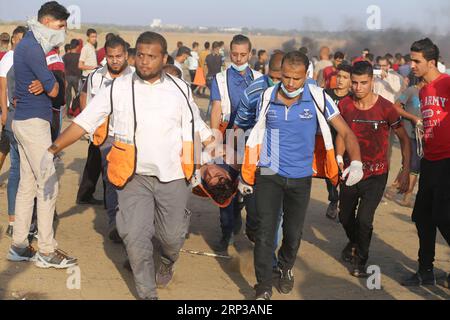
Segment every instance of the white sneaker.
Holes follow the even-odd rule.
[[[77,259],[75,258],[69,257],[67,253],[66,253],[61,250],[55,250],[51,255],[46,256],[38,252],[36,255],[36,266],[40,268],[47,268],[66,269],[77,265]]]

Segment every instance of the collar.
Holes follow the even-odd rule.
[[[143,84],[153,86],[164,83],[167,77],[168,77],[166,73],[164,72],[162,72],[161,76],[162,77],[153,83],[147,82],[149,81],[144,80],[137,75],[136,70],[133,74],[133,81]]]
[[[230,66],[227,70],[230,70],[230,75],[233,77],[248,78],[246,77],[252,78],[253,76],[252,70],[251,70],[249,66],[245,71],[245,73],[243,76],[241,73]]]

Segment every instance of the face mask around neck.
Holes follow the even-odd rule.
[[[304,87],[297,89],[296,91],[290,92],[285,88],[284,84],[282,84],[281,87],[282,90],[287,97],[291,99],[295,98],[299,96],[303,93],[304,89]]]
[[[242,65],[238,66],[233,63],[232,62],[231,67],[234,69],[239,72],[241,72],[245,71],[248,67],[248,63],[246,63]]]
[[[66,36],[65,29],[57,30],[51,29],[37,21],[35,18],[28,20],[28,26],[33,33],[34,36],[43,49],[45,54],[48,54],[52,49],[56,47],[60,47],[64,45]]]

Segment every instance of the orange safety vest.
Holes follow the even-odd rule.
[[[336,161],[331,131],[324,115],[324,111],[326,106],[327,97],[324,90],[314,85],[308,85],[316,108],[319,126],[321,130],[321,134],[316,135],[316,140],[313,161],[313,177],[317,178],[328,179],[336,186],[339,184],[339,169]],[[241,177],[246,184],[251,185],[255,185],[255,176],[258,166],[262,146],[266,129],[265,125],[266,121],[266,117],[270,104],[270,98],[274,90],[277,86],[266,89],[262,96],[260,117],[259,118],[247,141],[241,173]],[[332,102],[330,98],[328,101]]]
[[[137,164],[136,129],[136,113],[135,100],[134,77],[132,74],[131,79],[131,87],[133,114],[132,120],[128,119],[128,133],[124,136],[115,135],[114,141],[111,150],[107,156],[108,166],[107,175],[109,182],[119,189],[123,189],[133,178],[135,174]],[[192,178],[195,169],[194,162],[194,146],[195,120],[193,111],[188,97],[178,84],[176,80],[167,74],[166,75],[178,88],[184,96],[192,116],[192,123],[191,137],[183,137],[181,161],[183,172],[188,181]],[[126,121],[123,119],[118,119],[115,116],[115,121]],[[111,90],[111,97],[113,97],[112,88]],[[188,88],[189,95],[189,86],[186,84]]]

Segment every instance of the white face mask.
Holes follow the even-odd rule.
[[[291,99],[298,97],[299,95],[303,93],[304,89],[304,87],[298,89],[298,90],[291,92],[289,92],[285,87],[283,83],[281,86],[281,88],[286,96]]]
[[[238,66],[233,63],[232,62],[231,67],[234,69],[239,72],[241,72],[245,71],[248,67],[248,63],[246,63],[242,65]]]
[[[40,23],[34,18],[32,18],[27,22],[28,26],[39,43],[43,49],[44,53],[47,54],[54,48],[63,46],[65,42],[66,34],[65,29],[57,30],[53,30]]]

